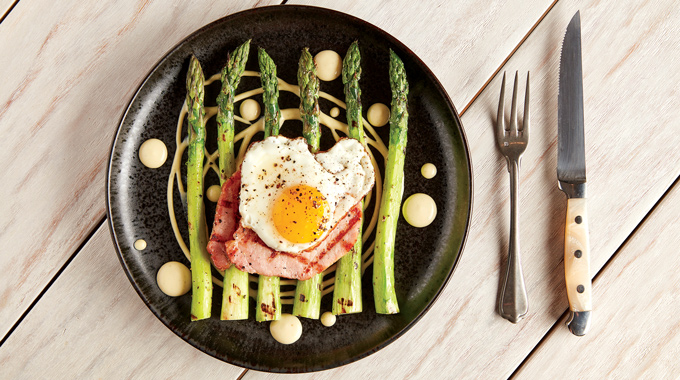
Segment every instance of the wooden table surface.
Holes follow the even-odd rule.
[[[417,53],[440,79],[461,114],[471,151],[474,174],[474,211],[468,241],[457,270],[435,305],[414,328],[386,348],[357,362],[333,370],[298,376],[302,378],[567,378],[680,378],[680,312],[680,282],[676,274],[680,269],[680,184],[680,66],[680,9],[674,1],[483,0],[475,1],[291,1],[336,9],[361,18],[389,32]],[[161,56],[191,32],[223,16],[251,7],[280,4],[272,0],[187,1],[2,0],[0,28],[0,184],[0,378],[179,378],[270,379],[284,376],[246,370],[214,359],[185,343],[154,317],[134,291],[116,257],[105,218],[105,173],[110,145],[122,112],[142,79]],[[568,308],[563,273],[563,233],[566,199],[556,186],[557,89],[560,48],[566,25],[576,11],[581,10],[590,233],[595,319],[590,334],[580,338],[570,334],[564,324]],[[502,74],[531,71],[532,137],[521,168],[521,244],[530,305],[529,317],[514,326],[495,313],[499,280],[506,256],[509,220],[509,193],[506,163],[494,145],[493,128]]]

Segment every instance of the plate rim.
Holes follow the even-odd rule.
[[[473,164],[470,152],[470,147],[460,115],[445,88],[438,78],[421,58],[406,45],[385,30],[365,20],[347,13],[328,8],[306,5],[294,5],[280,4],[249,8],[223,16],[197,29],[178,42],[161,56],[146,74],[131,97],[118,123],[111,144],[107,166],[105,186],[107,223],[117,256],[129,281],[146,306],[159,321],[183,341],[189,344],[203,353],[221,361],[242,368],[273,373],[309,373],[338,368],[358,361],[384,348],[401,337],[423,318],[438,300],[459,265],[468,240],[472,220],[474,200],[474,185]],[[372,348],[352,357],[328,365],[310,366],[302,368],[278,367],[273,368],[254,365],[232,358],[222,357],[204,347],[199,346],[198,342],[185,337],[159,315],[144,295],[139,287],[123,257],[113,224],[111,212],[111,173],[113,166],[113,156],[121,130],[134,102],[154,72],[177,50],[184,46],[187,41],[220,23],[228,22],[229,19],[274,9],[275,8],[293,10],[298,9],[338,15],[378,31],[386,37],[389,43],[396,45],[405,51],[417,62],[438,88],[443,96],[445,102],[451,109],[453,118],[458,125],[468,168],[467,172],[469,199],[464,231],[456,258],[451,269],[442,282],[432,299],[418,315],[397,332]]]

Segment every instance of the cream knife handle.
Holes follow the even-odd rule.
[[[590,257],[587,210],[587,202],[585,198],[569,198],[567,202],[567,212],[565,230],[565,250],[564,254],[565,272],[565,278],[568,299],[572,316],[568,324],[571,331],[577,335],[584,335],[590,324],[590,316],[592,309],[592,288],[590,268]],[[576,317],[580,321],[573,321]]]

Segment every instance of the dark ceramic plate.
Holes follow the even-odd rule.
[[[472,175],[468,147],[458,114],[438,80],[414,53],[387,33],[359,19],[327,9],[286,5],[254,9],[228,16],[195,32],[166,55],[149,74],[131,101],[123,117],[112,146],[107,181],[108,220],[121,263],[132,284],[152,312],[170,329],[183,339],[203,352],[232,364],[263,371],[282,372],[304,372],[328,369],[352,362],[371,354],[397,339],[420,319],[433,303],[449,279],[460,257],[470,221],[472,198]],[[373,103],[391,103],[388,76],[388,49],[393,49],[404,61],[410,85],[409,108],[409,138],[406,154],[404,199],[414,193],[423,192],[433,196],[438,208],[438,216],[432,225],[418,230],[399,219],[395,257],[396,285],[401,314],[377,315],[374,310],[370,266],[363,278],[364,311],[360,314],[341,316],[335,326],[328,328],[316,320],[302,319],[303,335],[294,345],[281,345],[269,334],[269,323],[256,323],[251,299],[251,320],[222,322],[218,319],[222,288],[215,287],[213,318],[190,323],[190,294],[176,298],[167,297],[157,287],[155,277],[160,266],[171,259],[187,263],[173,236],[166,204],[166,188],[171,165],[171,158],[159,169],[147,169],[138,160],[139,145],[149,138],[162,139],[171,154],[175,151],[176,121],[185,96],[185,77],[191,53],[198,57],[207,76],[217,73],[226,60],[226,54],[247,39],[253,39],[247,69],[257,70],[256,47],[264,47],[277,64],[279,77],[294,84],[300,50],[308,46],[313,54],[329,48],[343,55],[352,41],[359,40],[363,59],[362,100],[364,111]],[[322,90],[343,99],[341,79],[321,83]],[[420,167],[428,161],[436,165],[439,173],[428,181],[420,175]],[[299,135],[299,125],[287,121],[281,130],[285,135]],[[281,95],[281,108],[298,107],[297,98]],[[187,229],[177,194],[175,203],[181,230]],[[133,243],[140,238],[146,239],[148,246],[144,251],[134,250]],[[238,89],[252,89],[259,84],[244,79]],[[383,141],[388,142],[388,127],[376,128]],[[325,296],[322,303],[322,312],[330,310],[331,296]],[[214,90],[206,90],[206,103],[214,102]],[[320,106],[327,114],[332,105],[324,101]],[[214,212],[213,204],[206,211],[209,216]],[[292,306],[286,305],[283,311],[290,312]],[[206,186],[218,179],[210,177]]]

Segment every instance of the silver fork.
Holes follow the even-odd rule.
[[[516,71],[513,92],[510,125],[506,126],[504,118],[505,72],[503,78],[497,118],[496,140],[500,150],[507,160],[510,177],[511,215],[509,246],[506,274],[502,284],[498,307],[500,315],[511,322],[516,323],[528,313],[528,298],[522,270],[520,257],[519,208],[518,196],[519,190],[519,173],[521,157],[527,147],[529,136],[529,72],[527,76],[523,123],[521,128],[518,123],[517,108],[518,75]]]

